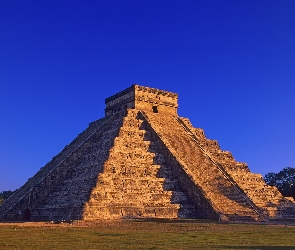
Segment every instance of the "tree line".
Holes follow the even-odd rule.
[[[271,172],[265,175],[264,179],[267,184],[272,186],[276,186],[283,196],[292,197],[295,201],[295,168],[289,167],[285,167],[287,168],[283,168],[280,172],[276,173]]]

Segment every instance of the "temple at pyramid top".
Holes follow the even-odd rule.
[[[163,113],[175,115],[177,114],[178,100],[178,95],[175,93],[148,87],[140,86],[135,84],[130,87],[110,97],[105,99],[106,108],[105,111],[105,116],[109,116],[121,111],[125,110],[129,108],[143,110],[152,112],[157,113]]]

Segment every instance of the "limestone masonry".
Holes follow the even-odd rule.
[[[177,116],[178,94],[137,85],[132,86],[106,99],[105,117],[89,124],[89,127],[76,138],[20,188],[0,208],[0,220],[9,220],[55,221],[64,220],[90,220],[132,218],[206,218],[225,221],[239,221],[243,220],[262,221],[281,219],[295,219],[295,203],[281,195],[277,188],[266,185],[261,175],[251,173],[245,163],[236,162],[230,152],[221,150],[217,141],[207,139],[202,129],[193,127],[188,119]]]

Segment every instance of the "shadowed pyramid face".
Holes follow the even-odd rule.
[[[295,218],[295,204],[281,196],[277,189],[266,185],[261,175],[251,173],[245,163],[236,162],[231,153],[220,149],[217,141],[207,139],[202,129],[194,128],[188,119],[177,117],[177,94],[136,85],[131,87],[113,96],[106,99],[106,116],[94,122],[47,164],[42,168],[20,188],[0,208],[0,219],[5,220],[84,220],[131,218],[208,218],[218,220],[266,220],[270,219]]]

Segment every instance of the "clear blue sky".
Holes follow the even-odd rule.
[[[67,144],[86,128],[89,123],[104,116],[104,99],[128,87],[134,83],[179,93],[179,115],[190,119],[194,126],[203,128],[208,138],[218,140],[222,149],[231,151],[237,161],[247,162],[252,172],[264,174],[279,171],[285,167],[295,167],[295,0],[231,0],[175,1],[171,0],[125,1],[84,1],[0,0],[0,191],[19,188]]]

